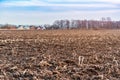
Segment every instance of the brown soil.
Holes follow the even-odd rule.
[[[14,31],[16,30],[10,31],[6,31],[8,30],[2,31],[1,29],[0,34],[0,80],[120,80],[120,30],[95,30],[97,31],[89,30],[66,30],[40,31]]]

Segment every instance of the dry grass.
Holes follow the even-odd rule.
[[[0,80],[119,80],[120,78],[120,30],[95,30],[97,31],[91,30],[67,30],[39,31],[17,31],[11,30],[13,31],[8,31],[4,30],[6,31],[0,31]]]

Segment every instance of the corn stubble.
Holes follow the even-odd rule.
[[[47,31],[0,31],[0,80],[119,80],[120,78],[120,31],[118,30],[99,30],[95,31],[89,30],[62,30],[54,31],[56,30],[50,31],[51,30]]]

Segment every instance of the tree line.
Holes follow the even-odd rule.
[[[19,30],[19,27],[23,27],[23,29],[29,28],[30,29],[34,29],[32,28],[36,29],[40,29],[45,30],[45,29],[49,30],[54,29],[120,29],[120,21],[115,21],[110,18],[110,17],[104,18],[104,17],[99,20],[55,20],[52,25],[47,24],[43,25],[38,25],[40,26],[36,25],[38,26],[34,25],[26,25],[28,26],[24,25],[17,25],[19,26],[7,24],[3,25],[0,25],[0,29],[14,29],[18,28]]]
[[[103,18],[100,20],[59,20],[53,21],[55,22],[51,25],[44,25],[45,28],[46,26],[46,29],[119,29],[120,27],[120,21],[112,21],[110,17],[106,17],[108,18]]]

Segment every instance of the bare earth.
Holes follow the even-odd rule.
[[[16,31],[14,30],[10,31],[4,30],[0,30],[0,80],[120,80],[120,30],[66,30],[36,31]]]

